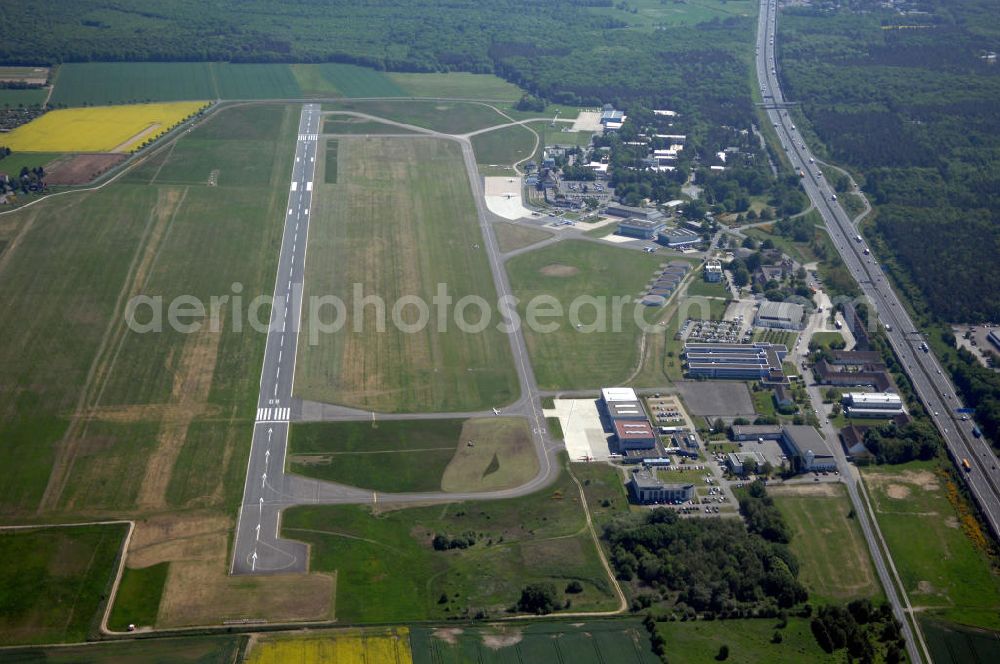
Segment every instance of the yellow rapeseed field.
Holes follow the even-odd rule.
[[[248,664],[413,664],[407,628],[402,627],[386,631],[343,630],[305,638],[287,638],[263,639],[255,643],[247,660]]]
[[[157,137],[205,106],[205,102],[183,102],[93,107],[54,110],[0,137],[0,143],[17,152],[128,152]]]

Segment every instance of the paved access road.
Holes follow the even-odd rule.
[[[945,439],[949,453],[960,468],[963,459],[969,460],[971,471],[964,474],[972,492],[994,534],[1000,535],[1000,466],[988,442],[972,435],[972,421],[963,421],[955,410],[963,407],[948,376],[932,352],[922,350],[923,339],[873,256],[864,254],[865,246],[847,215],[833,199],[835,193],[819,172],[814,158],[795,129],[792,119],[780,108],[784,103],[774,65],[775,9],[765,0],[762,6],[757,62],[758,76],[764,89],[764,102],[772,104],[768,114],[794,166],[804,173],[803,186],[822,216],[836,247],[850,271],[873,306],[897,355],[913,384],[917,394]]]

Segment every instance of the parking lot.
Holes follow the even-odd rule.
[[[744,328],[744,318],[740,315],[733,320],[722,320],[718,321],[698,319],[689,319],[683,322],[679,331],[684,340],[690,342],[731,343],[749,343],[752,333],[750,327]]]

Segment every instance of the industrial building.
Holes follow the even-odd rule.
[[[646,420],[647,416],[640,402],[638,401],[614,401],[604,404],[611,421],[624,420]]]
[[[754,451],[742,451],[740,452],[730,453],[726,455],[726,465],[730,472],[741,477],[751,472],[756,472],[766,461],[762,455]]]
[[[759,379],[771,382],[785,382],[785,376],[781,365],[788,351],[786,345],[758,342],[749,344],[707,343],[685,343],[684,354],[687,375],[691,377],[723,378],[728,379]]]
[[[609,388],[602,388],[601,393],[601,398],[605,405],[619,401],[638,402],[638,397],[633,388],[623,387],[613,387]]]
[[[801,471],[808,472],[830,472],[836,470],[836,461],[830,447],[814,427],[806,425],[788,425],[783,428],[783,435],[781,441],[789,458],[793,459],[794,467]]]
[[[731,440],[738,441],[769,440],[779,440],[782,436],[782,430],[780,426],[774,425],[733,425],[731,428]]]
[[[764,302],[759,307],[755,322],[755,326],[759,327],[800,330],[802,326],[804,314],[804,307],[799,304],[784,302]]]
[[[641,504],[655,504],[685,502],[695,499],[694,484],[665,483],[658,479],[654,470],[650,469],[642,469],[634,472],[627,485],[630,496],[633,502]]]
[[[626,219],[639,219],[655,221],[664,219],[664,215],[658,210],[654,208],[644,208],[615,204],[609,204],[605,210],[605,214]]]
[[[884,392],[892,388],[892,382],[885,365],[881,363],[873,364],[851,365],[844,363],[837,365],[822,359],[813,366],[813,374],[817,384],[849,386],[858,386],[869,385],[880,392]]]
[[[717,283],[722,281],[723,273],[721,262],[716,259],[711,259],[706,262],[704,270],[704,281],[712,283]]]
[[[619,451],[642,449],[652,449],[656,443],[656,437],[651,425],[647,421],[623,420],[614,420],[613,425],[614,431],[618,444]]]
[[[689,246],[700,243],[702,239],[701,235],[690,230],[681,228],[670,228],[658,232],[658,242],[663,245],[674,248]]]
[[[656,238],[658,233],[666,227],[665,221],[659,220],[642,219],[637,217],[623,220],[618,224],[617,233],[624,236],[647,240],[652,240]]]
[[[898,394],[886,392],[878,392],[876,393],[848,393],[843,396],[842,401],[845,408],[845,414],[849,417],[857,417],[870,418],[874,417],[891,418],[905,411],[902,400]]]

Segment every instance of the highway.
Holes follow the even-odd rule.
[[[803,172],[802,185],[819,212],[843,260],[872,306],[897,356],[913,385],[916,393],[944,438],[949,454],[960,469],[963,459],[968,459],[972,470],[962,473],[988,524],[995,535],[1000,535],[1000,467],[988,442],[972,435],[972,420],[963,421],[956,410],[963,407],[946,372],[932,352],[922,350],[923,339],[873,256],[865,254],[865,243],[857,239],[857,232],[846,213],[834,199],[834,188],[823,179],[812,155],[794,126],[792,118],[781,107],[786,103],[779,86],[774,48],[776,11],[769,0],[762,0],[758,36],[757,73],[768,114],[793,166]]]

